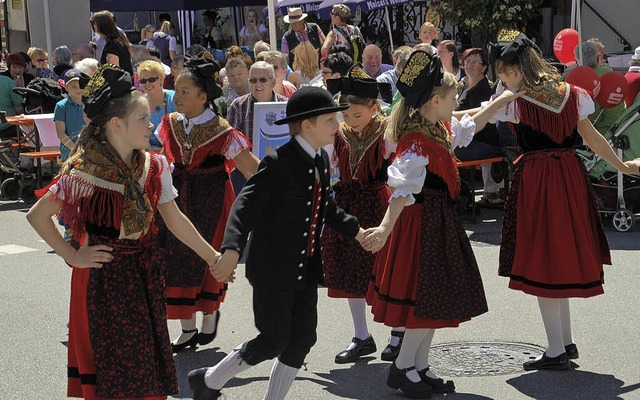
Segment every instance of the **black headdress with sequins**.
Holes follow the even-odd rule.
[[[444,75],[444,71],[440,57],[436,54],[431,54],[424,51],[414,51],[410,56],[398,79],[397,88],[404,98],[406,105],[414,109],[418,109],[423,105],[428,102],[435,87],[441,86]]]
[[[540,49],[523,33],[517,30],[511,30],[503,29],[498,34],[496,43],[491,43],[489,46],[489,60],[492,65],[497,60],[501,60],[510,65],[517,65],[519,62],[518,57],[525,48],[532,47],[540,54]]]
[[[85,86],[82,98],[85,113],[89,119],[94,119],[104,108],[110,100],[129,94],[136,89],[133,84],[133,80],[129,73],[112,64],[103,64]],[[81,88],[84,83],[81,77]]]

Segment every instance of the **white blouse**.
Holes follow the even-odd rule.
[[[428,157],[416,154],[410,150],[406,150],[403,154],[396,157],[392,164],[387,168],[388,178],[387,183],[393,190],[390,200],[401,197],[407,197],[405,207],[415,203],[414,193],[421,193],[427,174],[426,167],[429,162]],[[466,147],[472,140],[476,129],[476,125],[472,117],[466,113],[460,121],[453,116],[451,122],[451,138],[452,148],[461,147]]]

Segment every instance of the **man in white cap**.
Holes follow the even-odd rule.
[[[290,24],[290,28],[284,35],[282,39],[281,52],[289,55],[289,65],[293,65],[294,57],[293,51],[297,45],[303,42],[308,41],[319,51],[325,39],[325,35],[317,24],[304,22],[308,15],[304,13],[301,8],[297,7],[288,8],[288,14],[283,17],[285,23]]]

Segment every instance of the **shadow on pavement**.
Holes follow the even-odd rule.
[[[380,364],[382,363],[371,364],[362,361],[369,361],[374,358],[362,358],[361,361],[354,364],[349,368],[344,368],[331,370],[328,374],[324,373],[315,374],[323,380],[309,379],[324,387],[324,390],[340,398],[365,400],[388,399],[404,399],[400,391],[396,391],[386,386],[386,381],[390,363]],[[463,393],[452,393],[445,395],[433,395],[433,399],[440,398],[466,400],[493,400],[485,396]]]
[[[174,358],[179,385],[180,392],[171,397],[192,399],[192,392],[189,386],[187,378],[189,371],[197,368],[214,366],[228,354],[223,352],[219,348],[215,347],[197,351],[187,350],[175,354]]]
[[[625,382],[611,375],[575,370],[563,372],[559,371],[538,371],[507,380],[506,382],[525,395],[537,400],[581,400],[585,399],[594,400],[606,400],[621,399],[620,395],[640,389],[640,383],[624,386]]]

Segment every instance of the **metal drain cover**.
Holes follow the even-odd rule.
[[[490,376],[512,374],[522,372],[522,364],[541,355],[545,351],[543,347],[531,344],[512,342],[458,342],[454,343],[445,343],[432,346],[429,355],[429,363],[436,373],[449,376]]]

